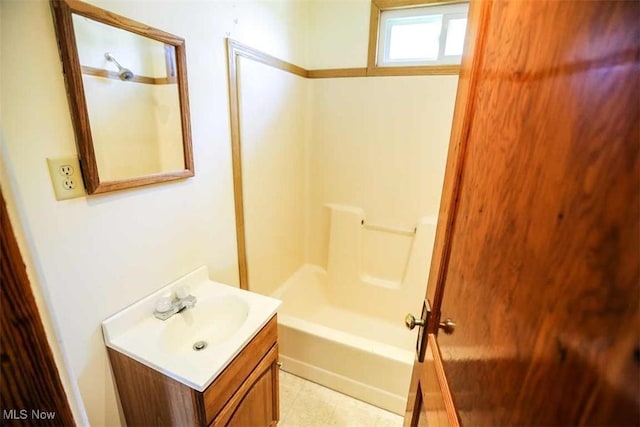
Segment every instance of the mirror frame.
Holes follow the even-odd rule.
[[[52,0],[50,1],[67,90],[67,94],[85,186],[88,194],[101,193],[186,178],[194,176],[194,168],[191,137],[190,118],[188,96],[185,39],[77,0]],[[113,27],[128,31],[175,47],[176,75],[181,116],[182,140],[184,160],[184,169],[153,174],[113,181],[101,181],[96,160],[80,64],[72,18],[73,13]]]

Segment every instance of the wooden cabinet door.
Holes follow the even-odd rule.
[[[427,332],[438,334],[437,322],[449,317],[457,324],[453,335],[437,334],[433,351],[442,355],[442,376],[455,406],[448,411],[451,422],[470,426],[523,425],[636,425],[640,420],[640,343],[639,339],[640,227],[640,2],[518,1],[472,2],[470,16],[471,47],[463,62],[437,236],[427,294],[434,305]],[[423,389],[428,363],[416,363],[405,424],[419,425],[418,388]]]
[[[211,426],[240,427],[260,427],[275,426],[279,419],[279,381],[278,348],[276,343],[247,378],[211,424]]]

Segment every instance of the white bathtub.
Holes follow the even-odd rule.
[[[272,295],[284,301],[279,312],[279,334],[280,356],[284,370],[398,414],[404,413],[414,357],[415,331],[408,331],[403,325],[403,316],[400,312],[395,319],[385,319],[354,309],[359,304],[350,304],[351,308],[347,309],[338,301],[332,300],[329,296],[326,271],[318,266],[304,265]],[[360,306],[366,306],[366,301],[360,301]]]

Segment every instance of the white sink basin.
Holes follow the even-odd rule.
[[[162,333],[161,339],[163,348],[168,352],[177,354],[182,353],[190,354],[194,351],[193,344],[200,341],[207,343],[207,348],[222,343],[231,337],[242,327],[248,316],[249,306],[247,302],[237,295],[228,294],[226,295],[209,297],[203,301],[199,300],[194,309],[186,309],[166,320],[167,324]]]
[[[209,280],[206,267],[202,267],[172,283],[107,319],[101,324],[106,345],[199,391],[204,391],[241,350],[251,340],[276,312],[281,301]],[[182,286],[188,286],[190,294],[198,298],[195,307],[183,310],[164,321],[153,316],[156,301],[164,294]],[[205,343],[205,347],[198,350],[193,349],[195,343]]]

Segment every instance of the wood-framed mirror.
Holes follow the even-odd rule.
[[[184,39],[86,3],[75,0],[51,0],[51,7],[60,51],[72,120],[85,186],[89,194],[108,192],[194,176],[188,96],[185,46]]]

